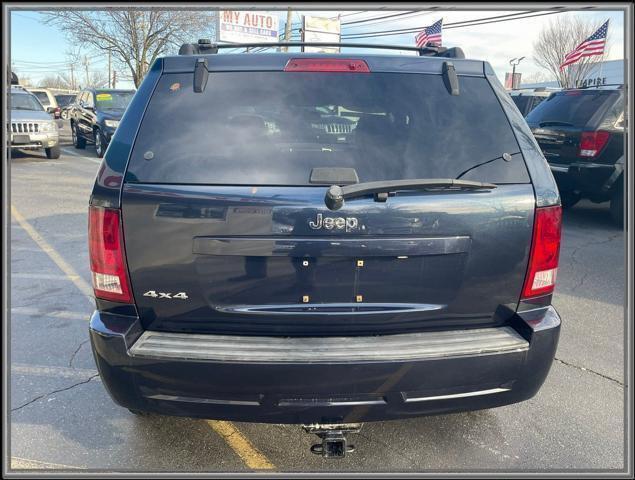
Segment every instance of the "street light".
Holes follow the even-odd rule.
[[[515,69],[518,64],[526,57],[524,56],[520,57],[511,59],[509,63],[512,65],[512,89],[516,88],[515,81]]]

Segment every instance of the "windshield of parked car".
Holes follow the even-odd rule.
[[[576,127],[583,127],[590,121],[592,116],[600,109],[609,97],[609,92],[601,92],[595,91],[585,92],[578,90],[572,90],[553,94],[546,100],[532,110],[526,117],[527,123],[538,125],[541,123],[550,122],[566,123]]]
[[[56,95],[55,97],[58,104],[58,106],[63,107],[70,105],[74,100],[76,96],[74,95]]]
[[[39,102],[35,96],[29,93],[11,93],[11,110],[16,110],[43,111],[43,105]]]
[[[283,72],[210,72],[205,92],[193,92],[192,74],[164,74],[154,91],[136,139],[128,173],[140,182],[167,182],[229,184],[307,185],[313,167],[355,168],[360,182],[410,178],[454,178],[473,168],[465,179],[514,183],[527,181],[526,168],[520,154],[511,162],[499,161],[473,170],[477,164],[500,158],[504,152],[517,153],[519,148],[511,127],[494,92],[485,78],[459,76],[460,94],[456,97],[449,93],[441,75],[388,73],[359,74],[339,73],[319,74]]]
[[[32,92],[32,94],[36,96],[43,106],[47,106],[50,105],[50,101],[48,96],[46,92]]]
[[[134,95],[134,91],[97,91],[95,94],[96,107],[101,110],[108,109],[126,109],[131,100]]]

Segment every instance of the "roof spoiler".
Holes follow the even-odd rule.
[[[306,47],[332,47],[355,48],[396,50],[409,51],[416,51],[421,56],[431,56],[449,58],[464,59],[465,55],[463,51],[460,47],[453,47],[451,48],[441,47],[430,44],[420,47],[396,45],[370,44],[327,42],[292,42],[282,43],[278,42],[264,43],[219,44],[212,43],[210,39],[200,39],[197,44],[191,43],[186,43],[181,46],[179,50],[179,55],[217,54],[220,49],[253,48]]]

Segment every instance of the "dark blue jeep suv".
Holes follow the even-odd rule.
[[[523,118],[487,62],[465,59],[459,49],[421,48],[418,56],[290,53],[220,54],[216,45],[185,44],[180,55],[157,59],[131,102],[107,151],[90,197],[89,226],[91,268],[97,307],[89,324],[92,347],[102,381],[116,403],[133,411],[240,421],[328,425],[341,432],[346,424],[488,408],[519,402],[535,395],[550,369],[558,341],[560,318],[551,305],[560,248],[561,211],[559,194],[548,165]],[[341,454],[340,444],[323,454]]]

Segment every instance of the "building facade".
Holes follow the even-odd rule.
[[[624,84],[625,66],[623,59],[606,61],[594,63],[586,77],[576,86],[579,87]],[[556,87],[560,86],[558,81],[552,81],[533,83],[521,83],[520,88]],[[576,68],[575,63],[568,68]]]

